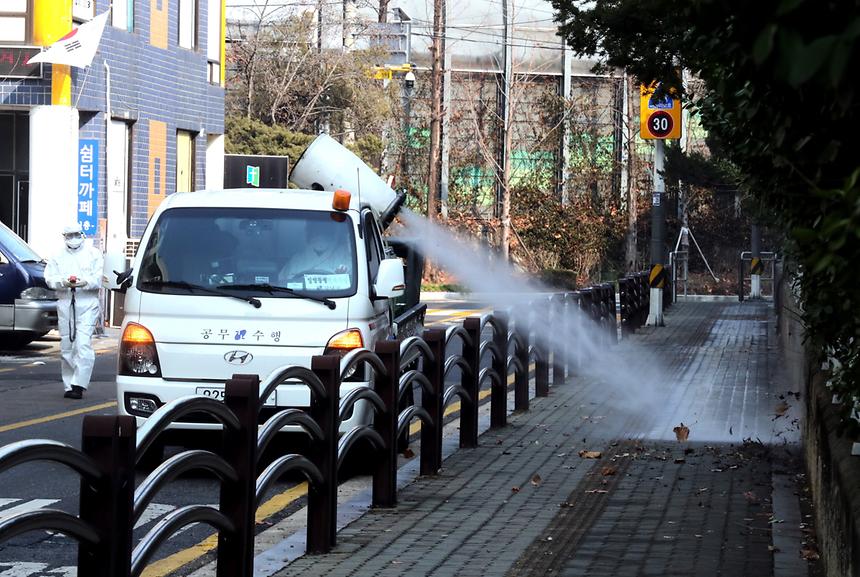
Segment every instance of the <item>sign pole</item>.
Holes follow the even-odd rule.
[[[666,283],[667,272],[665,268],[666,258],[666,226],[664,194],[665,186],[663,175],[665,152],[665,142],[661,139],[655,139],[655,156],[653,170],[652,223],[650,251],[651,269],[649,277],[650,293],[650,303],[649,314],[646,324],[650,326],[664,326],[663,313],[663,293]]]
[[[751,228],[751,265],[750,269],[751,277],[751,284],[750,299],[759,299],[762,297],[761,288],[761,274],[763,270],[763,264],[761,258],[761,233],[760,228],[757,224],[753,224]]]

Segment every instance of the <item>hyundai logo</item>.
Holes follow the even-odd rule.
[[[228,364],[235,365],[244,365],[250,363],[253,359],[253,355],[248,352],[240,350],[234,350],[226,353],[223,358]]]

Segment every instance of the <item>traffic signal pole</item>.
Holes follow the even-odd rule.
[[[658,138],[655,142],[655,154],[653,172],[652,215],[650,253],[651,269],[649,277],[650,291],[650,303],[649,314],[646,324],[650,326],[664,326],[663,313],[663,291],[667,285],[666,256],[666,240],[665,185],[663,176],[665,152],[665,141]]]

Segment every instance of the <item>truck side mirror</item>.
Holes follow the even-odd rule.
[[[123,292],[132,284],[132,270],[127,268],[125,255],[120,254],[110,254],[105,256],[102,279],[104,287],[108,289]]]
[[[381,261],[374,286],[374,294],[376,298],[395,298],[400,296],[404,293],[405,287],[404,274],[402,261],[398,258],[389,258]]]

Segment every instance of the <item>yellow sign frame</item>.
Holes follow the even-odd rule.
[[[673,95],[674,90],[671,90],[669,95],[659,102],[653,99],[653,95],[656,91],[657,83],[653,83],[649,86],[640,85],[640,137],[647,140],[652,139],[680,139],[682,130],[682,110],[680,98]]]

